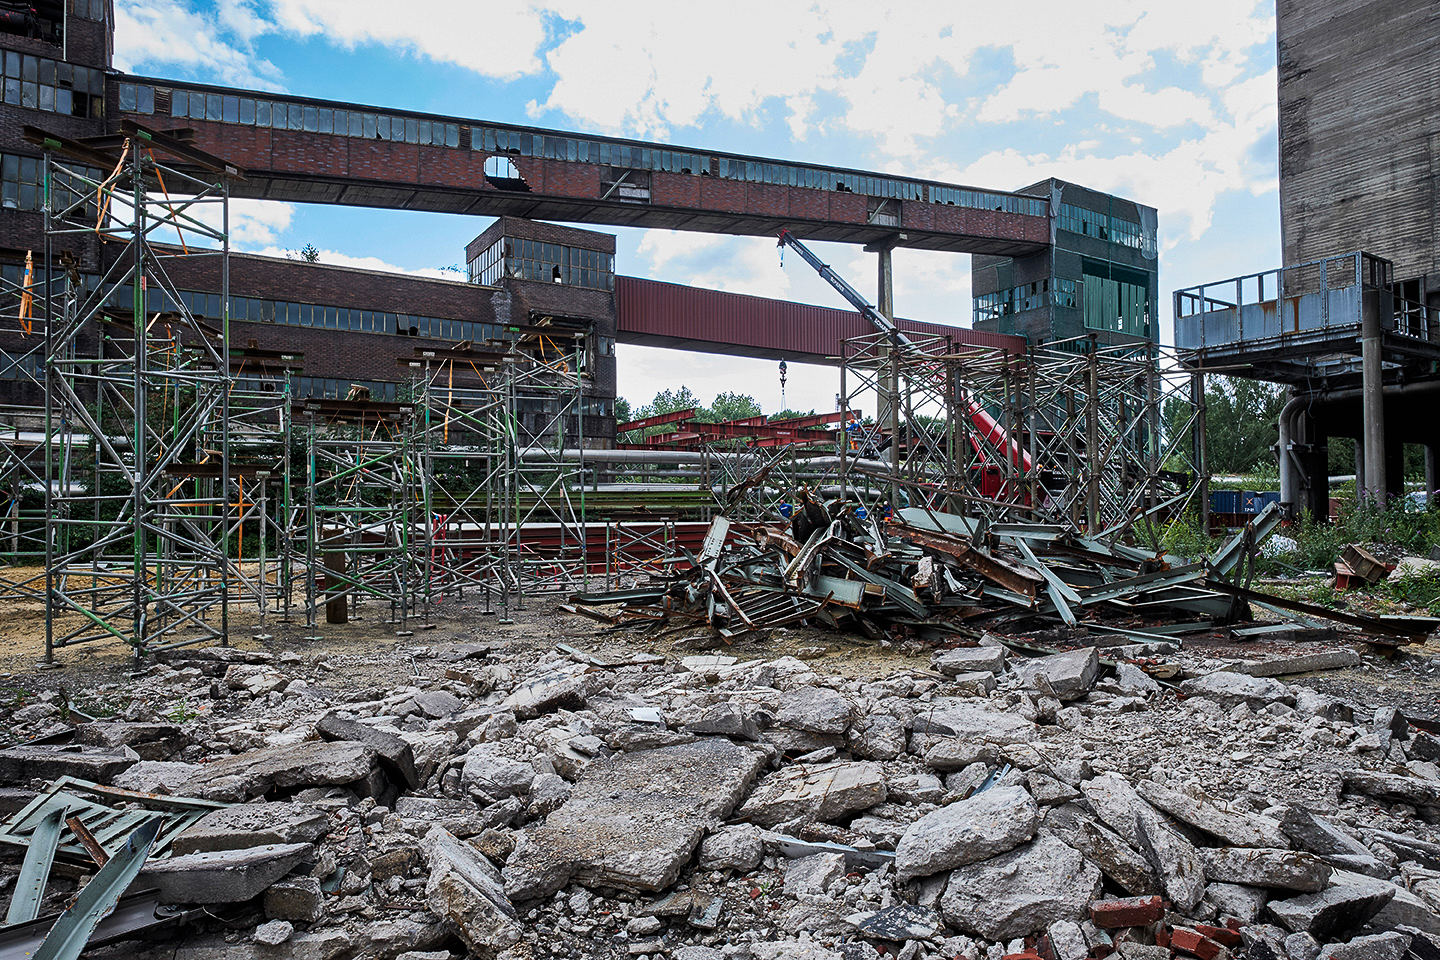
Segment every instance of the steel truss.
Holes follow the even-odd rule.
[[[28,129],[25,133],[45,148],[45,230],[45,441],[46,656],[63,647],[98,639],[120,639],[141,653],[167,647],[228,638],[231,521],[228,430],[210,434],[211,424],[225,424],[230,414],[228,179],[235,171],[207,155],[128,125],[109,153]],[[218,330],[195,318],[167,274],[167,262],[177,256],[217,258],[225,314]],[[98,282],[84,283],[62,252],[98,238],[107,264]],[[64,161],[62,156],[104,164],[99,174]],[[158,240],[179,240],[178,251],[156,245]]]
[[[1091,336],[1030,349],[1024,354],[985,348],[956,349],[943,338],[916,338],[908,348],[897,348],[887,334],[875,334],[844,341],[840,374],[842,404],[881,411],[895,397],[898,431],[885,421],[852,425],[840,453],[845,494],[874,509],[890,504],[917,505],[999,521],[1019,520],[1069,522],[1094,533],[1123,534],[1134,524],[1200,511],[1203,499],[1202,424],[1190,387],[1191,375],[1166,351],[1154,345],[1105,346]]]

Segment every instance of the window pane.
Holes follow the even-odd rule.
[[[305,129],[305,108],[297,104],[290,104],[287,109],[288,125],[288,129],[292,131],[300,131]]]
[[[154,87],[147,85],[140,85],[138,91],[138,111],[147,114],[154,114]]]
[[[255,122],[256,104],[253,99],[245,98],[239,99],[239,123],[252,126]]]
[[[225,96],[223,99],[223,118],[224,122],[235,123],[239,122],[239,98],[234,96]]]
[[[390,117],[381,115],[376,118],[376,135],[379,139],[386,140],[391,139],[390,132]]]
[[[459,147],[459,126],[451,123],[446,126],[446,145],[450,147]]]
[[[118,84],[119,104],[120,111],[135,111],[137,103],[136,96],[136,89],[134,84],[124,83]]]
[[[374,139],[378,136],[377,131],[377,118],[375,115],[367,114],[363,116],[363,136],[367,138]]]
[[[364,119],[363,115],[351,111],[348,115],[348,131],[350,136],[355,137],[359,137],[364,135]]]
[[[326,109],[320,109],[318,112],[319,125],[318,123],[318,132],[323,133],[331,133],[333,130],[333,112]]]
[[[342,135],[346,134],[348,130],[348,112],[340,109],[333,112],[333,126],[331,132]]]
[[[417,127],[416,139],[421,143],[429,144],[431,141],[431,123],[428,121],[416,121]]]
[[[312,132],[316,132],[318,128],[318,108],[311,106],[305,106],[303,109],[303,127],[305,131]]]
[[[219,94],[206,94],[206,112],[205,119],[209,120],[218,121],[222,120],[223,116],[223,97]]]

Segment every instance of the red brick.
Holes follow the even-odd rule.
[[[1175,927],[1171,933],[1171,947],[1187,954],[1206,960],[1214,960],[1225,950],[1222,945],[1193,929],[1185,927]]]
[[[1155,922],[1164,915],[1164,907],[1162,898],[1158,896],[1095,901],[1091,904],[1089,910],[1092,921],[1101,929],[1111,929],[1124,927],[1141,926]]]
[[[1206,924],[1196,924],[1195,929],[1201,934],[1226,946],[1236,946],[1242,941],[1238,930],[1234,930],[1227,927],[1218,927]]]

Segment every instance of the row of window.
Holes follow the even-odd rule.
[[[873,197],[918,200],[934,203],[1046,217],[1049,203],[1044,199],[928,185],[922,182],[783,164],[704,155],[688,152],[479,126],[474,127],[469,146],[477,151],[615,166],[619,168],[712,176],[723,179],[862,194]],[[457,124],[202,92],[173,89],[169,115],[175,117],[366,138],[459,147],[467,128]],[[118,91],[121,111],[152,114],[155,109],[155,87],[146,84],[120,83]]]
[[[292,376],[290,380],[291,396],[300,399],[346,399],[352,387],[359,386],[369,389],[369,400],[393,402],[398,399],[399,383],[388,381],[358,380],[301,376]]]
[[[507,338],[505,326],[417,315],[237,296],[230,297],[231,319],[331,329],[407,335],[480,343]],[[165,290],[153,288],[146,290],[145,309],[148,313],[180,312],[181,302],[192,316],[217,320],[221,318],[221,298],[218,294],[193,291],[178,291],[180,303]],[[118,310],[132,307],[133,288],[127,284],[113,289],[106,299],[106,304]],[[7,263],[0,266],[0,275],[11,287],[19,287],[24,269],[18,264]],[[95,274],[82,274],[87,291],[93,291],[99,279]],[[36,270],[36,287],[43,283],[43,270]]]
[[[6,104],[64,115],[99,119],[104,117],[105,76],[101,70],[7,50],[4,54],[3,75],[3,99]]]
[[[1048,279],[1049,278],[1000,291],[974,297],[974,321],[994,320],[1021,312],[1040,308],[1049,305],[1072,308],[1077,306],[1079,298],[1079,286],[1076,281],[1062,278]]]
[[[1093,237],[1123,246],[1144,250],[1154,250],[1154,237],[1146,237],[1141,224],[1069,204],[1062,204],[1057,225],[1059,229]]]
[[[30,211],[40,211],[43,206],[44,192],[43,159],[9,154],[0,154],[0,208]],[[96,214],[93,193],[85,185],[62,176],[52,179],[52,191],[55,210],[63,210],[78,200],[86,200],[83,215],[93,220]],[[59,166],[91,181],[98,181],[102,174],[98,169],[62,161]]]
[[[501,238],[469,262],[470,282],[495,285],[503,276],[568,284],[593,289],[614,290],[614,259],[612,254],[565,245],[526,239]]]
[[[178,90],[172,92],[170,116],[174,117],[390,141],[456,147],[460,146],[460,128],[457,124],[357,111],[351,111],[214,93]],[[118,85],[119,104],[122,111],[151,114],[155,108],[154,86],[123,83]]]

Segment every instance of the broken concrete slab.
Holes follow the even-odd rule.
[[[142,760],[157,761],[166,760],[191,742],[178,725],[173,724],[130,722],[92,722],[76,727],[75,742],[83,745],[116,748],[130,746]]]
[[[394,812],[400,817],[408,820],[421,821],[429,825],[438,825],[458,837],[467,838],[484,830],[482,810],[473,801],[413,796],[401,796],[396,801]]]
[[[701,868],[710,870],[731,869],[743,872],[754,869],[764,857],[764,843],[760,829],[750,824],[738,824],[725,827],[705,838],[700,848],[698,864]]]
[[[245,902],[257,896],[312,853],[313,847],[307,843],[261,845],[246,849],[196,853],[148,862],[141,873],[141,880],[155,885],[163,903],[219,904]]]
[[[1138,667],[1125,661],[1121,661],[1116,664],[1116,676],[1113,682],[1114,688],[1123,695],[1145,697],[1160,693],[1163,689],[1158,682]]]
[[[1402,960],[1407,954],[1411,941],[1410,936],[1394,931],[1358,937],[1344,944],[1328,944],[1321,948],[1317,960]]]
[[[936,697],[913,718],[910,725],[912,732],[937,738],[950,737],[990,744],[1026,743],[1036,736],[1037,728],[1034,723],[1015,713],[994,708],[981,701],[942,697]]]
[[[477,849],[436,826],[426,835],[422,846],[431,869],[425,887],[426,903],[432,913],[450,920],[471,950],[480,957],[490,957],[524,940],[525,931],[504,889],[504,883],[499,872]]]
[[[1260,917],[1269,898],[1269,892],[1260,888],[1221,882],[1213,882],[1208,885],[1204,900],[1213,905],[1220,918],[1234,917],[1244,923],[1252,923]]]
[[[374,768],[377,753],[362,743],[345,742],[307,741],[299,744],[263,748],[220,759],[201,767],[200,772],[180,788],[183,792],[209,799],[239,802],[268,794],[272,791],[311,786],[345,785],[366,779]]]
[[[800,818],[829,822],[870,808],[886,800],[887,792],[883,771],[879,764],[871,762],[841,762],[815,766],[800,764],[785,768],[767,777],[753,792],[737,815],[761,827],[771,827]]]
[[[848,727],[854,707],[850,700],[834,690],[825,687],[811,686],[801,686],[786,692],[782,695],[775,721],[777,726],[823,735],[836,736],[843,735]]]
[[[1280,821],[1282,831],[1298,846],[1318,856],[1333,866],[1376,877],[1387,877],[1389,872],[1366,846],[1332,822],[1299,807],[1290,807]]]
[[[513,710],[517,718],[526,721],[561,708],[572,709],[583,709],[588,685],[584,674],[551,673],[526,682],[518,687],[503,701],[502,706]]]
[[[307,923],[313,923],[319,920],[325,913],[324,897],[319,878],[303,877],[278,881],[267,888],[264,893],[263,904],[267,918]]]
[[[120,788],[143,793],[174,794],[202,770],[200,766],[184,762],[142,760],[115,777],[110,785]]]
[[[761,740],[761,731],[757,723],[745,714],[737,704],[727,700],[708,706],[698,719],[683,726],[681,731],[701,735],[717,735],[753,741]]]
[[[1270,677],[1287,676],[1323,670],[1342,669],[1357,666],[1363,661],[1354,649],[1342,649],[1260,661],[1245,661],[1237,667],[1238,671],[1254,677]]]
[[[1187,680],[1181,684],[1181,693],[1187,697],[1202,697],[1217,702],[1227,710],[1242,703],[1257,711],[1272,702],[1279,702],[1294,706],[1295,700],[1284,684],[1270,678],[1254,677],[1241,673],[1229,671],[1220,671],[1203,676]]]
[[[1277,821],[1252,812],[1233,813],[1221,808],[1218,802],[1203,794],[1192,795],[1149,780],[1140,780],[1134,785],[1138,794],[1158,809],[1232,846],[1277,848],[1288,847],[1288,842]]]
[[[997,748],[991,744],[968,739],[947,737],[934,740],[924,752],[924,761],[931,769],[941,772],[964,770],[976,763],[989,764],[996,762],[999,755]]]
[[[833,853],[822,853],[786,861],[783,872],[785,893],[798,897],[804,896],[819,897],[824,896],[832,884],[847,873],[844,855]]]
[[[1077,805],[1065,805],[1052,810],[1045,816],[1044,827],[1064,842],[1078,850],[1099,867],[1104,874],[1131,896],[1153,896],[1162,892],[1160,881],[1148,860],[1113,831],[1089,817]]]
[[[481,743],[471,748],[465,755],[461,779],[467,790],[492,801],[527,793],[536,776],[536,770],[532,764],[511,758],[499,744]]]
[[[1341,776],[1345,790],[1367,796],[1388,803],[1402,803],[1418,806],[1440,806],[1440,781],[1430,780],[1418,777],[1361,770],[1345,770]]]
[[[1063,701],[1078,699],[1088,693],[1095,683],[1099,668],[1098,651],[1093,647],[1085,647],[1073,651],[1027,660],[1012,662],[1011,669],[1028,686],[1038,689]]]
[[[420,712],[425,716],[431,719],[441,719],[462,711],[466,705],[465,701],[449,691],[437,689],[423,691],[415,695],[413,699]]]
[[[342,718],[331,712],[316,723],[316,732],[327,741],[340,741],[362,743],[374,750],[381,765],[396,785],[404,789],[415,790],[422,784],[411,745],[397,734],[387,732],[366,724]]]
[[[1321,940],[1355,929],[1375,916],[1395,895],[1395,886],[1389,882],[1356,874],[1337,872],[1337,882],[1323,890],[1282,900],[1271,900],[1266,909],[1277,922],[1292,932],[1307,932]]]
[[[1100,775],[1082,783],[1080,789],[1096,815],[1128,844],[1137,849],[1141,849],[1136,824],[1137,813],[1145,803],[1137,793],[1129,780],[1118,774],[1109,773]]]
[[[1399,859],[1413,861],[1429,869],[1440,870],[1440,845],[1426,841],[1410,835],[1375,829],[1365,831],[1366,838],[1375,841],[1394,852]]]
[[[175,855],[249,848],[254,846],[296,843],[313,843],[330,829],[330,818],[325,814],[304,804],[285,802],[261,802],[235,805],[209,813],[174,837],[170,846]]]
[[[503,872],[506,892],[512,899],[525,900],[548,895],[573,880],[586,885],[603,885],[638,890],[661,890],[673,883],[715,821],[730,816],[765,763],[765,755],[713,737],[689,744],[616,755],[590,764],[576,785],[571,799],[539,826],[522,832]]]
[[[1035,800],[1022,786],[998,787],[942,807],[916,821],[905,831],[896,849],[896,880],[906,881],[988,859],[1015,848],[1033,837],[1039,822],[1039,812]]]
[[[1172,828],[1142,799],[1136,812],[1136,825],[1140,848],[1160,878],[1166,894],[1180,911],[1187,913],[1195,908],[1203,897],[1206,886],[1206,878],[1203,864],[1195,847],[1177,831]]]
[[[1090,902],[1098,897],[1102,884],[1099,870],[1074,849],[1042,831],[1032,842],[993,858],[957,868],[951,874],[940,903],[943,916],[952,927],[993,940],[1006,940],[1041,932],[1059,920],[1081,921]]]
[[[125,748],[95,747],[72,745],[21,745],[0,750],[0,783],[13,784],[27,784],[32,780],[53,780],[66,776],[108,785],[119,775],[141,759],[136,753]]]
[[[1315,855],[1299,851],[1242,847],[1200,848],[1199,853],[1207,878],[1214,881],[1274,889],[1313,892],[1323,889],[1331,876],[1332,868]]]
[[[996,674],[1003,673],[1006,660],[1006,651],[1004,647],[973,647],[971,648],[957,648],[938,652],[932,657],[931,668],[944,675],[949,676],[980,671]]]

